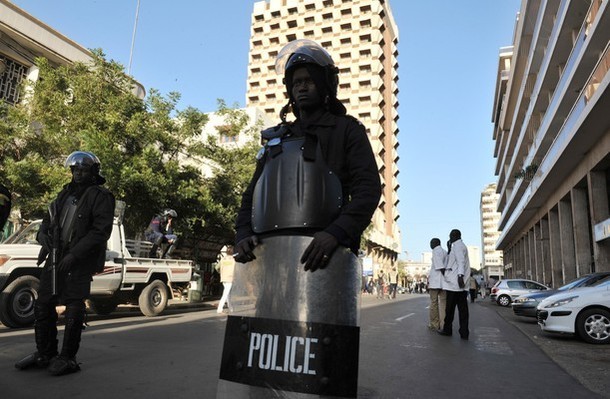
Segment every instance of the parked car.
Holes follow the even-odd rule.
[[[564,292],[575,288],[586,287],[593,285],[603,278],[610,276],[610,272],[600,272],[582,276],[554,290],[548,290],[522,295],[516,298],[512,303],[512,308],[515,315],[527,317],[537,317],[537,307],[543,299],[548,298],[549,296]]]
[[[541,301],[537,309],[537,321],[543,331],[575,334],[585,341],[594,344],[610,344],[610,277],[606,277],[589,287],[583,287],[553,295]]]
[[[549,289],[545,285],[531,280],[523,279],[505,279],[497,282],[491,289],[491,300],[496,302],[499,306],[510,306],[511,302],[519,296],[530,293],[543,291]]]

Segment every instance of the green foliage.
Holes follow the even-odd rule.
[[[170,93],[165,97],[152,88],[144,101],[131,93],[135,82],[124,73],[124,67],[113,61],[107,61],[101,50],[95,50],[92,64],[77,63],[73,65],[54,67],[44,58],[37,59],[40,77],[24,97],[25,101],[15,107],[0,103],[0,179],[10,187],[14,197],[14,207],[20,209],[23,219],[34,219],[43,215],[49,203],[70,179],[70,172],[62,166],[68,154],[76,150],[92,151],[102,161],[102,173],[107,180],[107,186],[117,198],[126,202],[125,225],[128,236],[141,234],[154,214],[169,206],[179,213],[176,228],[181,235],[190,236],[205,234],[205,228],[211,228],[229,243],[233,237],[233,226],[241,195],[253,172],[256,149],[254,128],[245,131],[249,117],[242,111],[229,108],[219,100],[219,112],[226,115],[228,129],[236,135],[245,135],[250,141],[243,147],[232,149],[218,145],[218,136],[201,141],[201,132],[209,117],[195,108],[177,109],[180,93]],[[204,178],[197,164],[204,156],[214,164],[216,175]]]

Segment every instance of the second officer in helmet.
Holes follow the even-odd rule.
[[[64,165],[70,169],[72,178],[49,206],[49,212],[43,219],[37,238],[42,247],[38,263],[44,263],[37,298],[34,309],[35,321],[34,331],[35,335],[36,351],[16,363],[15,367],[22,370],[29,368],[47,368],[52,375],[62,375],[80,370],[76,355],[80,345],[85,313],[85,300],[89,295],[92,276],[103,269],[107,242],[112,232],[115,199],[112,193],[102,186],[106,180],[100,174],[100,161],[93,153],[82,151],[76,151],[69,155]],[[57,315],[56,307],[59,303],[65,305],[65,326],[61,348],[58,344]]]

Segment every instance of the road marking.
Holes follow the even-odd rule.
[[[395,319],[397,321],[402,321],[404,319],[414,315],[416,313],[411,313],[406,315]]]

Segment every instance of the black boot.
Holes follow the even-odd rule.
[[[39,352],[37,351],[27,356],[15,363],[15,367],[20,370],[25,370],[31,368],[46,368],[49,366],[50,360],[49,356],[39,354]]]
[[[57,319],[57,314],[52,304],[51,307],[37,303],[35,309],[36,320],[34,329],[35,333],[35,339],[37,351],[27,356],[15,363],[15,367],[20,370],[24,370],[30,368],[44,368],[48,367],[51,359],[57,355],[57,348],[58,344],[57,339],[57,329],[56,325]]]
[[[57,376],[71,373],[81,370],[75,358],[77,352],[79,348],[83,324],[83,320],[79,318],[68,317],[66,321],[64,333],[62,350],[60,355],[52,359],[48,368],[50,374]]]

